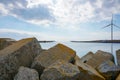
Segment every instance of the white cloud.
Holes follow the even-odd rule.
[[[102,0],[97,0],[95,4],[96,7],[98,8],[102,8],[102,4],[103,4]]]
[[[4,15],[8,15],[8,11],[9,12],[5,7],[4,5],[0,3],[0,14]]]
[[[51,0],[26,0],[28,1],[27,8],[30,8],[39,6],[40,4],[44,4],[48,6],[49,6],[53,5],[53,1]]]
[[[23,6],[22,3],[16,2],[16,4],[18,7],[19,8],[25,8],[24,4]]]
[[[46,27],[50,25],[51,22],[48,20],[43,20],[45,21],[41,20],[27,20],[29,21],[25,20],[29,23],[30,23],[38,25],[42,25]]]
[[[0,29],[0,33],[12,33],[12,35],[17,34],[25,36],[26,34],[26,37],[33,37],[33,36],[43,40],[50,35],[47,34],[38,32],[32,32],[20,30],[10,29]],[[8,35],[8,37],[9,37],[9,36]],[[49,40],[49,39],[48,38],[48,40]]]
[[[120,13],[120,1],[118,0],[84,0],[86,1],[80,0],[15,0],[17,1],[11,0],[12,1],[6,0],[4,0],[0,1],[0,9],[2,13],[2,14],[7,15],[9,11],[9,15],[19,18],[25,21],[30,22],[30,23],[39,25],[43,24],[48,25],[53,24],[60,27],[65,25],[70,24],[73,26],[76,24],[84,22],[97,21],[110,19],[112,13]]]
[[[71,39],[75,37],[69,36],[65,36],[67,35],[62,36],[64,35],[59,35],[52,33],[38,32],[33,32],[20,30],[10,29],[0,29],[0,37],[4,37],[6,36],[7,37],[11,37],[16,36],[14,38],[17,39],[28,37],[35,37],[39,40],[51,40],[62,41],[66,41]],[[6,35],[4,36],[3,36],[4,33]],[[16,34],[17,34],[18,35],[16,35]],[[19,36],[20,36],[20,37],[19,38]],[[1,34],[2,34],[2,35],[1,35]]]

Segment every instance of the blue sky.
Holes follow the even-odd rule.
[[[120,26],[120,0],[0,0],[0,37],[9,37],[18,40],[22,38],[31,37],[35,37],[39,40],[53,40],[60,41],[79,40],[91,40],[106,39],[110,39],[110,28],[107,28],[103,29],[101,28],[110,23],[112,12],[114,15],[114,23],[119,26]],[[114,28],[114,39],[120,39],[120,29],[116,28]]]

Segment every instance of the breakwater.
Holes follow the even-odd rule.
[[[28,39],[24,39],[17,41],[15,41],[11,44],[4,46],[1,45],[0,56],[0,80],[119,80],[120,64],[117,67],[114,63],[114,57],[110,53],[99,50],[96,53],[92,54],[92,51],[90,55],[89,54],[89,53],[84,56],[81,58],[79,58],[75,51],[67,46],[63,44],[60,43],[46,50],[42,49],[40,44],[39,43],[36,38],[26,38]],[[117,58],[119,64],[120,55],[119,57],[120,51],[120,50],[116,50]],[[11,42],[6,40],[7,44],[8,43]]]

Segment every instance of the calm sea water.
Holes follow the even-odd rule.
[[[80,57],[84,56],[86,54],[90,51],[94,52],[94,53],[98,50],[102,50],[108,52],[112,53],[111,52],[111,43],[80,43],[68,42],[59,42],[61,43],[71,48],[76,51],[77,55]],[[40,45],[41,45],[43,49],[50,49],[48,48],[52,47],[58,43],[60,43],[58,42],[53,42],[51,43],[40,43]],[[120,49],[120,43],[113,43],[113,55],[115,58],[116,59],[116,54],[115,56],[116,50]],[[116,60],[114,61],[116,62]]]

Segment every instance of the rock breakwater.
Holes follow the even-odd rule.
[[[15,41],[14,44],[10,44],[10,45],[5,46],[3,45],[7,43],[1,44],[3,43],[1,40],[0,44],[5,47],[0,49],[0,80],[119,80],[120,74],[120,66],[116,66],[114,63],[112,54],[99,50],[95,53],[90,52],[83,57],[81,58],[78,57],[76,52],[72,49],[60,43],[54,46],[47,50],[42,49],[39,43],[36,38],[28,38],[17,41]],[[117,50],[117,57],[119,63],[119,50]]]

